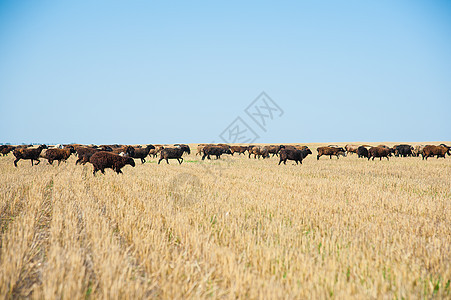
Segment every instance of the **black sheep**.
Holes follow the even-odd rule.
[[[100,170],[104,174],[105,174],[104,170],[107,168],[111,168],[118,174],[122,174],[121,168],[128,164],[134,167],[135,165],[133,158],[126,156],[122,156],[109,152],[104,151],[100,151],[95,153],[89,158],[89,162],[94,166],[93,174]]]

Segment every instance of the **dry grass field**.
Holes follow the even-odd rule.
[[[370,161],[351,155],[340,159],[323,157],[316,161],[316,144],[308,144],[314,154],[307,157],[301,167],[291,163],[278,166],[278,158],[260,159],[225,155],[219,160],[203,161],[192,152],[180,166],[175,160],[158,165],[153,158],[143,165],[136,159],[136,167],[126,166],[121,176],[108,169],[105,174],[92,175],[92,165],[76,166],[74,155],[66,163],[50,165],[42,158],[40,165],[32,167],[30,161],[21,161],[14,167],[12,154],[0,158],[0,298],[76,299],[211,298],[276,299],[370,299],[377,298],[388,299],[451,298],[451,159],[395,158]]]

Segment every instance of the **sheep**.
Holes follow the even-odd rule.
[[[232,153],[229,146],[227,145],[208,145],[203,148],[203,153],[202,160],[204,160],[206,156],[209,160],[210,158],[211,160],[210,155],[215,155],[218,160],[222,154],[232,154]]]
[[[9,155],[7,154],[15,149],[15,147],[14,146],[8,145],[2,145],[0,148],[0,153],[4,156]]]
[[[188,154],[190,154],[190,147],[188,145],[184,144],[174,144],[175,147],[179,147],[185,152]]]
[[[115,154],[121,154],[119,153],[124,152],[126,156],[133,157],[135,150],[135,148],[131,146],[121,146],[123,147],[115,148],[111,151]]]
[[[133,158],[126,156],[121,156],[110,152],[104,151],[98,151],[89,158],[89,162],[94,166],[93,172],[93,176],[99,169],[105,175],[105,168],[110,168],[118,174],[123,174],[121,170],[126,164],[131,165],[133,168],[135,165]]]
[[[180,165],[183,161],[183,160],[182,156],[185,151],[180,145],[173,148],[165,148],[160,151],[160,158],[158,162],[159,165],[161,161],[161,160],[165,159],[167,163],[168,164],[169,164],[168,159],[177,159]]]
[[[76,165],[80,163],[84,165],[88,162],[91,156],[95,153],[100,151],[100,150],[93,148],[88,147],[84,147],[77,146],[75,149],[78,156],[78,158],[75,164],[77,164]]]
[[[33,165],[33,161],[35,160],[37,161],[36,166],[40,163],[39,157],[42,150],[47,148],[47,146],[43,144],[36,148],[28,149],[30,148],[17,148],[13,151],[13,155],[17,158],[14,161],[14,166],[17,167],[17,162],[21,159],[30,159],[31,161],[32,167]]]
[[[151,149],[149,152],[149,156],[152,155],[154,159],[156,157],[158,153],[160,153],[161,150],[165,148],[164,147],[163,145],[154,145],[154,149]]]
[[[258,156],[259,160],[261,155],[264,158],[262,159],[269,158],[269,154],[268,150],[266,146],[253,146],[253,147],[249,149],[249,159],[253,153],[254,155],[254,159]]]
[[[75,149],[71,146],[69,146],[63,149],[58,148],[48,149],[45,154],[45,156],[50,164],[53,164],[53,161],[57,160],[58,161],[58,165],[59,167],[61,161],[67,162],[66,161],[70,156],[73,153],[75,153]]]
[[[156,148],[152,145],[147,145],[146,148],[135,148],[134,153],[131,157],[136,159],[140,158],[143,165],[145,162],[145,158],[149,153],[150,150]]]

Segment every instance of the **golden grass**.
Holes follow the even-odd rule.
[[[105,175],[92,176],[92,165],[76,166],[74,156],[65,164],[52,166],[42,159],[40,165],[32,167],[29,161],[20,161],[15,169],[12,155],[0,158],[0,230],[1,237],[0,260],[0,298],[91,298],[96,299],[183,298],[340,298],[450,298],[451,271],[451,159],[392,158],[388,161],[369,161],[352,156],[331,160],[325,157],[316,160],[316,145],[309,145],[313,152],[300,167],[289,163],[278,166],[278,158],[256,160],[241,156],[224,156],[219,160],[203,161],[191,153],[180,166],[175,160],[158,165],[155,158],[143,165],[137,160],[136,167],[125,166],[121,176],[108,169]]]

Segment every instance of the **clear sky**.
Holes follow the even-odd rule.
[[[0,143],[120,143],[127,144],[220,142],[219,135],[239,116],[260,137],[257,142],[282,143],[377,141],[451,141],[451,1],[126,1],[80,1],[0,1]],[[284,112],[268,121],[264,132],[246,113],[245,108],[264,91]]]

